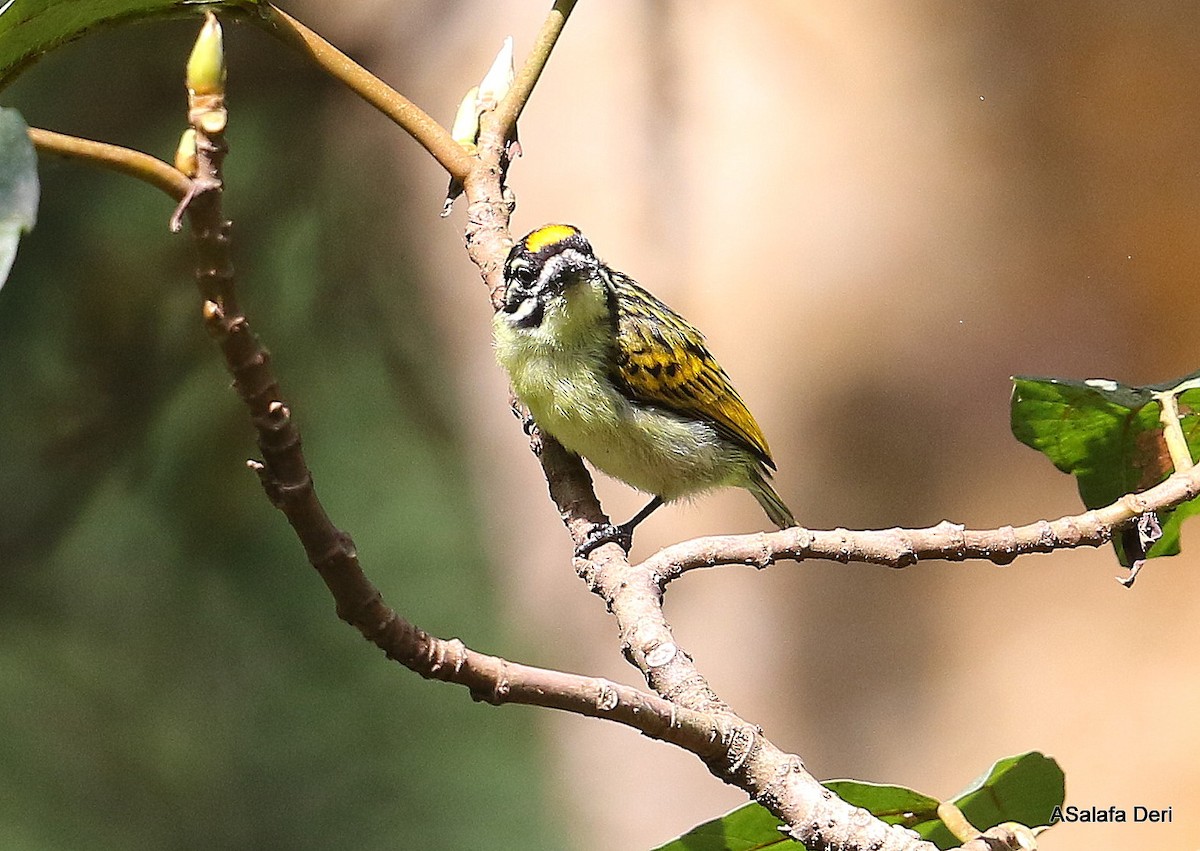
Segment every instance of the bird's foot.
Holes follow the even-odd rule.
[[[575,557],[583,559],[600,546],[609,543],[616,543],[627,553],[631,550],[632,542],[633,526],[629,524],[616,525],[609,523],[593,525],[583,541],[575,548]]]
[[[632,518],[624,524],[616,525],[609,523],[595,525],[575,551],[576,558],[584,558],[599,546],[608,543],[618,543],[627,554],[631,551],[633,530],[664,503],[663,498],[656,496]]]
[[[518,399],[514,396],[511,400],[510,408],[513,415],[521,421],[524,433],[528,436],[532,435],[537,426],[532,415]]]

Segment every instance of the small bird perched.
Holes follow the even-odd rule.
[[[540,429],[605,473],[655,497],[625,525],[598,528],[576,551],[581,558],[600,544],[616,540],[628,551],[634,527],[665,502],[726,486],[743,487],[752,493],[773,523],[784,529],[797,523],[768,480],[774,465],[765,437],[698,330],[629,277],[599,261],[586,238],[574,226],[552,223],[531,232],[511,249],[505,265],[506,300],[493,319],[497,358],[508,373],[515,393]]]

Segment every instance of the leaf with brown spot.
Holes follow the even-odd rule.
[[[1143,387],[1129,386],[1102,378],[1083,381],[1049,378],[1015,377],[1011,408],[1011,429],[1018,440],[1046,455],[1060,470],[1075,475],[1083,503],[1090,509],[1108,505],[1127,493],[1144,490],[1164,480],[1173,470],[1159,418],[1160,408],[1153,395],[1200,378],[1200,371],[1179,379]],[[1200,500],[1194,500],[1159,514],[1164,534],[1148,551],[1147,557],[1178,554],[1180,547],[1180,525],[1186,517],[1200,510]],[[1200,389],[1188,389],[1177,396],[1181,428],[1193,459],[1200,459]],[[1129,566],[1133,560],[1117,535],[1112,542],[1122,565]]]

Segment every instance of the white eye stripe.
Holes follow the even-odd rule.
[[[509,320],[513,325],[520,326],[527,320],[539,306],[538,298],[535,296],[531,296],[524,299],[510,316]]]
[[[517,325],[523,320],[535,324],[540,323],[540,317],[533,316],[537,300],[545,301],[563,293],[571,285],[584,279],[597,264],[594,258],[587,253],[573,248],[566,248],[538,263],[524,257],[513,257],[504,272],[508,287],[505,310]]]
[[[513,321],[518,322],[528,317],[530,313],[534,310],[537,305],[537,297],[528,297],[521,302],[517,310],[512,313]]]
[[[566,248],[557,254],[552,260],[556,260],[564,263],[568,263],[572,266],[577,267],[585,266],[591,264],[591,257],[575,248]]]

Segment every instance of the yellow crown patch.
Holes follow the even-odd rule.
[[[534,254],[546,247],[578,234],[578,230],[571,225],[554,224],[544,226],[530,233],[525,240],[525,249]]]

